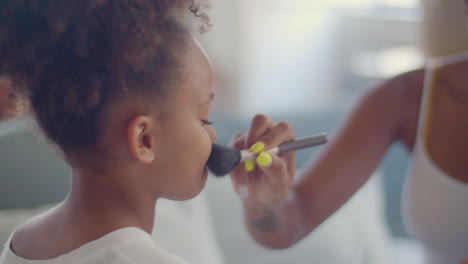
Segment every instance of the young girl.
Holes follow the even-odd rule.
[[[156,201],[160,198],[183,200],[195,197],[204,187],[207,176],[206,163],[216,136],[209,120],[209,108],[214,96],[212,67],[201,47],[189,32],[186,13],[192,12],[208,26],[208,17],[190,0],[1,0],[0,5],[0,75],[10,79],[18,101],[29,105],[43,133],[61,152],[72,169],[72,184],[65,200],[55,208],[28,221],[13,233],[0,258],[1,264],[32,263],[186,263],[185,261],[158,248],[151,240]],[[294,165],[290,160],[274,156],[258,173],[292,178]],[[269,144],[276,144],[294,137],[291,129],[281,130],[274,124],[270,124],[271,129],[264,132],[270,139]]]

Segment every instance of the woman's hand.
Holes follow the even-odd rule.
[[[253,118],[250,129],[247,132],[236,135],[231,142],[231,146],[238,150],[247,149],[251,149],[258,153],[257,159],[249,162],[240,164],[231,174],[231,178],[234,188],[241,198],[243,198],[247,206],[258,209],[270,209],[275,205],[284,200],[289,192],[292,186],[293,177],[295,173],[295,152],[291,152],[277,155],[266,153],[266,151],[273,148],[286,141],[294,140],[295,135],[291,127],[287,123],[283,122],[276,124],[269,118],[263,115],[258,115]]]

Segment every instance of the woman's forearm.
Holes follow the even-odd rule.
[[[260,244],[268,248],[277,249],[282,249],[287,248],[293,245],[299,240],[306,235],[307,231],[304,222],[302,213],[304,212],[294,192],[292,191],[286,200],[273,208],[269,209],[259,209],[250,207],[244,203],[244,218],[245,224],[251,236]]]
[[[349,200],[356,191],[365,183],[375,170],[388,149],[399,137],[402,124],[408,114],[408,94],[413,93],[411,87],[415,86],[413,79],[422,80],[422,71],[415,71],[392,79],[368,91],[360,100],[328,143],[315,158],[307,163],[296,177],[297,181],[286,200],[278,204],[270,210],[261,210],[249,208],[245,204],[245,222],[250,233],[254,239],[264,246],[271,248],[287,248],[294,244],[318,226]]]

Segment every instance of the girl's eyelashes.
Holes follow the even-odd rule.
[[[201,120],[202,124],[205,125],[213,125],[213,122],[212,122],[208,120]]]

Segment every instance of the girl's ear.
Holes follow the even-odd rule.
[[[127,128],[127,142],[130,150],[134,158],[139,161],[145,164],[149,164],[154,161],[156,152],[154,135],[155,123],[151,117],[143,115],[141,115],[132,119]]]

